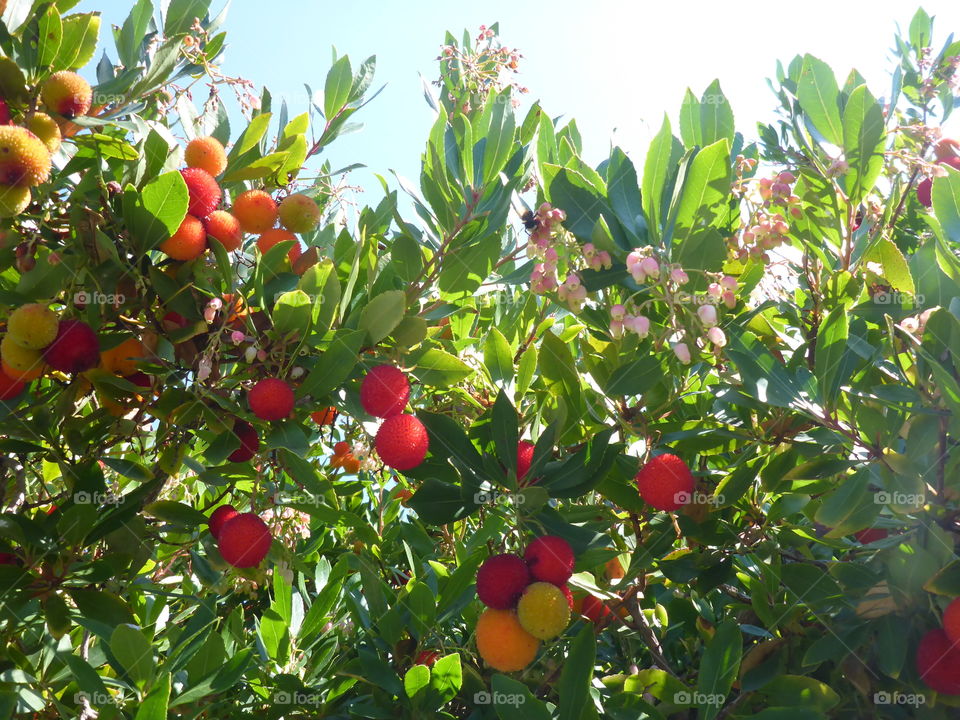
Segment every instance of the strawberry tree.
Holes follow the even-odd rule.
[[[60,2],[4,3],[0,47],[0,715],[19,718],[593,718],[703,718],[954,717],[960,700],[960,564],[955,555],[960,384],[960,145],[940,129],[957,105],[960,42],[936,43],[932,19],[921,9],[896,39],[891,87],[878,98],[855,69],[845,79],[808,54],[775,68],[772,120],[753,127],[735,115],[718,82],[686,97],[643,152],[616,147],[595,167],[584,158],[579,127],[519,84],[520,51],[502,43],[497,25],[445,38],[426,98],[434,114],[416,183],[394,176],[371,205],[360,204],[326,150],[375,96],[375,61],[336,56],[308,107],[291,107],[229,72],[225,13],[211,14],[209,0],[136,1],[94,68],[101,17]]]

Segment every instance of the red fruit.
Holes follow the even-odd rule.
[[[11,117],[10,113],[9,108],[5,100],[0,99],[0,124],[10,124]]]
[[[635,477],[640,495],[644,501],[658,510],[673,511],[690,502],[695,486],[694,478],[684,461],[672,454],[663,454],[653,458],[642,467]]]
[[[386,419],[380,427],[375,438],[375,448],[382,461],[389,467],[402,471],[411,469],[421,464],[428,450],[429,441],[426,429],[419,419],[410,414],[399,414]]]
[[[339,441],[333,446],[334,455],[343,456],[349,454],[350,450],[350,446],[348,442],[343,441]]]
[[[532,463],[535,446],[532,442],[525,440],[518,441],[517,456],[517,471],[518,483],[520,487],[524,487],[530,484],[536,484],[536,478],[526,481],[526,477]]]
[[[360,402],[365,411],[376,417],[387,418],[402,413],[409,399],[410,387],[405,373],[393,366],[387,365],[379,365],[368,371],[362,382],[360,390]]]
[[[168,311],[161,319],[161,323],[164,327],[165,330],[169,331],[175,328],[185,328],[190,324],[188,320],[178,313],[174,311]]]
[[[565,584],[559,586],[560,589],[566,597],[568,604],[570,610],[573,611],[574,607],[574,598],[572,593],[567,585]]]
[[[488,607],[502,610],[514,608],[523,592],[531,580],[529,568],[522,558],[514,554],[499,554],[487,558],[479,568],[476,580],[476,588],[479,599]]]
[[[235,198],[231,209],[232,213],[238,220],[242,229],[246,232],[260,234],[271,228],[275,225],[278,213],[277,205],[271,196],[263,190],[247,190]]]
[[[947,636],[954,645],[960,643],[960,598],[955,598],[947,607],[944,612],[942,625]]]
[[[934,148],[934,152],[937,160],[939,162],[955,158],[960,158],[960,143],[956,139],[948,138],[944,138],[939,141]]]
[[[0,565],[19,565],[19,559],[15,555],[8,553],[0,552]]]
[[[295,263],[298,258],[303,254],[297,236],[287,230],[280,228],[272,228],[263,232],[256,242],[256,244],[262,256],[280,242],[291,241],[294,243],[288,250],[287,256],[291,264]]]
[[[213,212],[219,204],[222,196],[220,187],[214,178],[205,170],[198,168],[185,168],[180,171],[188,188],[189,198],[188,213],[198,218],[203,219]]]
[[[435,662],[440,656],[439,652],[431,650],[423,650],[416,657],[414,664],[421,665],[425,665],[429,667],[433,666]]]
[[[130,382],[140,387],[148,389],[152,387],[152,377],[144,372],[139,371],[125,377]]]
[[[889,531],[884,529],[872,528],[867,528],[855,533],[854,536],[860,544],[869,544],[878,540],[888,537]]]
[[[929,178],[924,178],[916,187],[917,197],[920,203],[925,207],[930,208],[932,204],[932,180]]]
[[[589,594],[584,597],[581,609],[581,614],[585,617],[593,622],[597,625],[603,625],[610,619],[611,611],[603,601],[593,595]]]
[[[181,261],[189,261],[195,259],[204,253],[207,248],[207,233],[202,222],[197,218],[188,213],[175,233],[159,244],[158,249],[173,259]]]
[[[287,383],[277,378],[266,378],[259,381],[248,393],[248,402],[251,410],[259,419],[271,421],[284,419],[289,416],[293,409],[295,400],[293,391]]]
[[[524,554],[524,559],[529,567],[531,575],[535,580],[548,582],[558,586],[563,586],[572,575],[575,562],[574,554],[570,545],[560,537],[554,536],[542,536],[537,538],[528,545]]]
[[[256,429],[250,424],[242,420],[237,420],[233,427],[233,433],[240,439],[240,446],[228,456],[228,460],[232,462],[245,462],[250,460],[257,453],[260,444],[258,435]]]
[[[43,358],[49,366],[57,370],[68,373],[79,373],[97,366],[100,358],[99,340],[96,334],[90,326],[81,321],[73,319],[62,319],[59,323],[57,336],[52,343],[43,350]]]
[[[219,539],[220,532],[226,522],[234,517],[238,514],[237,510],[231,504],[225,504],[216,508],[210,516],[208,520],[208,527],[211,534],[215,539]]]
[[[331,406],[319,411],[311,412],[311,418],[319,425],[324,426],[331,425],[335,422],[338,412],[336,408]]]
[[[269,529],[262,519],[254,513],[241,513],[232,517],[223,524],[220,530],[218,540],[218,548],[225,561],[237,568],[255,567],[265,558],[273,541]]]
[[[202,221],[207,234],[219,241],[227,252],[232,252],[238,249],[242,243],[243,232],[237,219],[229,212],[222,210],[215,210],[207,216]]]
[[[11,378],[0,370],[0,401],[7,401],[16,398],[27,387],[25,382]]]
[[[953,695],[960,695],[960,648],[953,645],[945,632],[941,629],[934,629],[926,633],[921,640],[916,651],[916,664],[917,670],[924,683],[932,689],[944,694]]]

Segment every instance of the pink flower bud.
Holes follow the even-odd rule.
[[[640,337],[646,337],[650,330],[650,320],[645,316],[628,316],[624,321],[624,326],[636,333]]]
[[[257,359],[261,362],[263,362],[267,360],[268,355],[266,351],[261,349],[262,350],[258,350],[256,355]]]
[[[691,363],[691,356],[690,351],[686,343],[677,343],[672,346],[673,351],[680,362],[685,365]]]
[[[723,292],[722,288],[719,284],[714,282],[708,286],[708,294],[715,298],[720,298]]]
[[[544,258],[545,262],[552,263],[556,263],[558,260],[558,255],[557,250],[553,247],[548,247],[544,252]]]
[[[688,274],[681,268],[674,268],[671,273],[671,278],[674,283],[678,285],[686,284],[689,280]]]
[[[707,338],[711,343],[720,348],[724,347],[726,345],[727,341],[725,334],[721,328],[715,326],[708,329],[707,334]]]
[[[596,249],[593,243],[587,243],[582,246],[582,253],[584,257],[588,260],[592,259],[597,253]]]
[[[721,287],[725,290],[735,291],[738,287],[738,283],[737,279],[728,275],[726,275],[721,278],[720,283]]]
[[[623,336],[624,330],[624,325],[622,321],[614,319],[610,323],[610,333],[611,337],[615,338],[619,338]]]
[[[698,317],[705,327],[711,327],[717,325],[717,311],[715,305],[710,304],[698,306],[697,313]]]
[[[621,321],[625,318],[626,314],[626,309],[624,305],[620,304],[616,304],[611,307],[610,312],[611,318],[615,321]]]
[[[725,291],[722,296],[723,301],[725,306],[730,309],[735,308],[736,304],[736,298],[735,294],[731,291]]]
[[[230,339],[232,343],[236,345],[241,344],[245,339],[245,334],[241,331],[236,330],[231,333]]]
[[[781,183],[787,184],[791,184],[796,180],[795,176],[791,172],[787,171],[783,171],[777,176],[777,180]]]
[[[253,363],[257,356],[257,348],[252,345],[248,346],[244,352],[244,356],[247,363]]]
[[[638,267],[642,261],[644,256],[637,250],[633,250],[627,255],[626,262],[626,266],[629,272],[634,273],[634,268]]]
[[[657,279],[660,273],[660,267],[658,261],[652,257],[646,257],[641,262],[640,266],[645,274],[650,278]]]
[[[608,251],[601,251],[597,256],[600,266],[606,269],[612,269],[612,259]]]

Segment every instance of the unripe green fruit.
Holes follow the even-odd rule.
[[[320,222],[321,212],[314,199],[302,194],[293,194],[284,199],[279,206],[278,211],[281,224],[289,231],[297,233],[306,233],[315,229]]]

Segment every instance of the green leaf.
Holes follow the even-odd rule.
[[[283,293],[277,300],[272,312],[272,317],[275,329],[282,334],[295,333],[299,336],[306,334],[311,323],[313,304],[309,296],[300,289]]]
[[[125,477],[142,482],[145,482],[153,478],[153,474],[150,470],[139,463],[125,458],[103,457],[102,462],[115,471]]]
[[[110,639],[110,650],[130,678],[140,687],[144,687],[154,674],[155,666],[151,644],[143,633],[137,626],[130,624],[120,624],[114,630]]]
[[[715,79],[706,89],[701,97],[699,111],[699,122],[701,130],[700,144],[706,146],[723,139],[732,145],[735,135],[735,124],[733,112],[729,102],[722,90],[719,81]]]
[[[488,333],[484,346],[484,363],[494,383],[499,384],[505,384],[510,382],[514,376],[513,358],[509,343],[497,327],[492,327]]]
[[[847,306],[839,305],[829,313],[820,326],[817,337],[815,372],[819,385],[821,397],[827,403],[835,403],[839,393],[839,388],[846,379],[843,372],[844,368],[843,357],[848,351],[849,317]]]
[[[807,53],[804,58],[797,86],[797,96],[802,109],[816,129],[828,143],[841,147],[843,140],[842,125],[837,101],[839,92],[835,76],[829,65]]]
[[[348,100],[353,82],[353,76],[350,62],[348,56],[342,56],[336,61],[328,72],[326,78],[324,92],[324,113],[328,123],[335,117]]]
[[[495,673],[491,680],[491,688],[494,694],[482,692],[477,695],[491,703],[495,698],[503,700],[492,704],[500,720],[552,720],[552,715],[543,702],[536,698],[525,684],[503,674]]]
[[[795,708],[813,708],[826,712],[842,701],[840,695],[826,684],[814,678],[796,675],[780,675],[762,688],[762,693],[775,701],[777,705]]]
[[[495,95],[488,100],[493,107],[486,136],[481,140],[483,149],[482,180],[483,185],[489,183],[502,171],[514,150],[515,120],[508,89],[500,94]]]
[[[596,637],[592,624],[587,623],[581,629],[572,642],[562,670],[558,687],[559,691],[558,720],[582,720],[590,699],[590,691],[592,684],[596,659]]]
[[[405,675],[403,682],[406,695],[412,700],[418,700],[417,695],[425,690],[429,687],[431,672],[427,666],[418,664],[412,666]]]
[[[422,522],[434,525],[443,525],[466,516],[476,508],[475,504],[465,502],[459,486],[428,477],[423,482],[407,503],[417,514]]]
[[[434,348],[426,350],[417,360],[415,366],[411,371],[413,375],[425,385],[436,387],[448,387],[456,384],[473,374],[474,370],[458,358],[444,351]]]
[[[494,441],[498,458],[508,472],[517,470],[517,451],[519,436],[518,422],[519,418],[516,410],[510,401],[505,391],[501,390],[498,394],[492,410],[492,427],[491,431]]]
[[[895,291],[911,295],[915,294],[915,287],[908,263],[901,251],[893,241],[885,237],[881,237],[870,251],[866,254],[866,258],[879,262],[883,269],[883,277]]]
[[[679,118],[680,134],[685,147],[690,148],[703,145],[700,106],[700,102],[691,90],[687,87],[681,106]]]
[[[37,43],[37,63],[39,68],[47,68],[52,66],[59,52],[63,38],[63,30],[61,17],[56,5],[51,3],[39,19]]]
[[[742,655],[742,641],[740,627],[736,620],[731,619],[725,621],[718,626],[712,639],[708,642],[701,661],[698,677],[697,693],[704,700],[698,703],[699,712],[698,717],[702,720],[712,720],[718,715],[738,673]]]
[[[164,26],[164,35],[170,37],[189,32],[196,18],[203,19],[207,14],[212,0],[171,0],[166,15]]]
[[[663,372],[659,361],[656,356],[648,354],[641,354],[640,356],[617,367],[610,375],[604,387],[606,394],[615,396],[619,395],[628,396],[641,395],[663,379]]]
[[[406,282],[412,282],[418,278],[423,268],[423,252],[416,240],[410,234],[402,234],[395,239],[391,251],[392,266],[400,279]]]
[[[661,129],[652,141],[645,160],[642,184],[642,201],[644,214],[648,221],[652,241],[656,244],[660,240],[663,221],[661,214],[661,206],[664,189],[668,176],[679,160],[681,153],[676,147],[668,116],[665,114]]]
[[[62,30],[63,38],[57,57],[53,65],[54,70],[68,69],[72,70],[83,67],[91,60],[96,49],[99,36],[101,18],[99,12],[76,14],[63,18]]]
[[[156,501],[145,506],[143,510],[145,514],[189,528],[206,525],[208,518],[200,512],[186,504],[174,501]]]
[[[348,378],[359,361],[358,353],[366,335],[365,331],[342,328],[335,333],[326,350],[322,352],[318,361],[298,390],[298,396],[312,395],[316,397],[322,397],[336,388]]]
[[[842,537],[869,525],[879,512],[879,506],[876,502],[874,494],[869,491],[870,473],[861,471],[849,476],[841,476],[839,486],[825,498],[816,513],[815,521],[831,529],[826,537]]]
[[[139,60],[139,49],[145,37],[151,19],[153,15],[153,5],[151,0],[137,0],[120,29],[114,29],[114,38],[120,63],[126,67],[134,67]]]
[[[857,205],[873,188],[883,168],[884,134],[884,120],[882,106],[871,94],[866,85],[859,85],[850,95],[845,105],[843,117],[843,134],[844,156],[849,165],[849,171],[842,179],[851,205]]]
[[[931,195],[933,210],[947,238],[954,243],[960,243],[960,172],[948,166],[942,165],[946,170],[946,176],[934,178]]]
[[[535,345],[531,345],[522,353],[518,364],[517,387],[517,397],[520,398],[526,393],[529,388],[538,364],[538,351]]]
[[[271,113],[263,113],[253,118],[230,153],[231,157],[241,155],[256,147],[267,131],[272,115]]]
[[[397,326],[403,318],[406,307],[406,294],[400,290],[389,290],[378,295],[371,300],[362,311],[359,323],[359,328],[367,332],[370,342],[375,345],[389,335]]]
[[[125,192],[123,206],[125,219],[132,235],[140,248],[149,250],[175,233],[186,216],[189,199],[187,187],[180,172],[174,171],[160,175],[146,184],[139,194],[132,191]]]
[[[160,679],[152,688],[140,705],[134,720],[166,720],[168,716],[168,706],[171,689],[171,677],[169,673],[164,673]]]
[[[728,222],[730,214],[728,206],[730,173],[730,146],[728,141],[723,139],[706,147],[695,156],[687,171],[676,212],[674,242],[679,245],[680,253],[691,259],[696,253],[683,247],[685,241],[697,233],[712,227],[722,227]]]
[[[431,672],[430,685],[438,700],[438,706],[442,706],[454,698],[460,690],[462,683],[462,672],[461,659],[459,653],[453,653],[436,660]]]
[[[932,19],[924,9],[919,7],[911,20],[908,30],[908,37],[911,45],[918,50],[929,46],[932,38]]]

